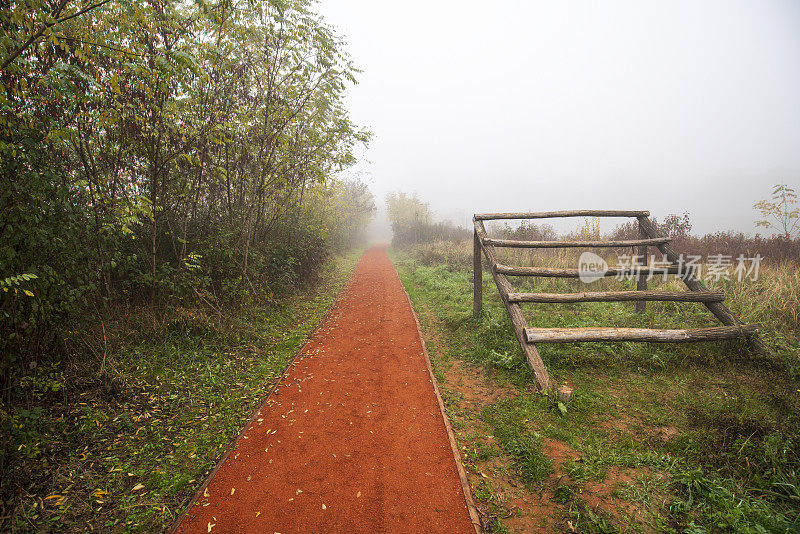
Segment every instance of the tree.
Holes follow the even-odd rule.
[[[684,212],[683,216],[675,214],[670,214],[665,217],[664,222],[659,224],[656,220],[657,227],[659,228],[661,235],[675,239],[678,238],[685,238],[689,236],[692,228],[689,212]]]
[[[102,315],[103,307],[114,299],[164,304],[173,299],[191,299],[210,284],[213,293],[234,299],[313,274],[331,251],[352,242],[351,230],[362,229],[372,212],[372,199],[365,187],[336,180],[339,172],[354,163],[354,147],[368,141],[370,133],[353,125],[343,104],[344,92],[358,74],[334,29],[312,11],[312,0],[86,0],[15,0],[0,3],[0,247],[0,280],[31,274],[23,299],[4,291],[0,295],[0,353],[15,355],[0,361],[0,390],[37,357],[57,357],[64,347],[59,330],[83,330],[75,323]]]
[[[760,212],[763,219],[756,222],[756,226],[777,230],[784,238],[789,239],[800,235],[800,206],[798,206],[798,197],[794,189],[785,184],[779,184],[774,187],[771,200],[762,200],[754,204],[753,208]]]
[[[392,226],[406,227],[418,224],[427,224],[431,222],[432,216],[429,205],[418,198],[417,194],[408,195],[403,192],[392,192],[387,195],[386,200],[388,212],[388,217]]]

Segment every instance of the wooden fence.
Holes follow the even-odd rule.
[[[474,279],[474,316],[479,316],[482,304],[482,254],[486,259],[492,275],[511,320],[518,341],[533,372],[538,386],[545,391],[554,390],[551,379],[534,343],[550,343],[604,341],[683,342],[720,340],[745,337],[756,352],[767,352],[766,345],[757,337],[758,326],[743,323],[723,303],[725,297],[723,293],[709,291],[692,269],[685,269],[679,256],[669,245],[670,239],[660,236],[647,211],[578,210],[572,211],[521,213],[490,213],[474,215],[474,246],[473,257]],[[580,269],[566,269],[506,266],[499,262],[495,251],[496,247],[529,248],[560,248],[633,247],[639,260],[635,270],[609,269],[597,274],[608,277],[627,273],[635,276],[636,291],[588,292],[560,294],[514,292],[509,276],[580,278]],[[616,301],[635,301],[637,311],[644,312],[647,301],[668,301],[701,302],[718,318],[723,327],[686,329],[604,328],[528,328],[520,303],[618,302]],[[541,219],[558,217],[632,217],[638,220],[639,238],[634,240],[608,241],[525,241],[489,238],[483,221],[509,219]],[[647,291],[647,280],[650,275],[663,273],[679,275],[689,291]],[[666,259],[667,265],[647,266],[648,249],[651,245],[656,247]]]

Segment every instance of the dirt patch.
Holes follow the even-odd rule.
[[[564,464],[570,462],[577,462],[580,458],[580,453],[571,448],[565,443],[560,441],[545,439],[543,445],[543,453],[553,462],[554,478],[561,479],[567,475],[563,471]]]
[[[573,499],[559,499],[559,493],[568,488],[576,493],[574,498],[580,501],[588,508],[623,530],[634,520],[644,532],[656,532],[646,525],[652,514],[644,502],[622,498],[620,492],[637,483],[640,477],[660,477],[647,469],[610,468],[604,481],[588,481],[577,483],[570,478],[567,466],[581,461],[581,453],[562,441],[545,438],[542,443],[543,452],[553,463],[553,473],[539,487],[527,488],[517,476],[511,458],[501,451],[499,455],[483,461],[474,460],[467,464],[468,480],[476,495],[478,507],[485,519],[493,515],[511,533],[530,533],[578,532],[571,521],[570,508],[574,506]],[[476,415],[487,405],[502,399],[515,397],[519,394],[512,387],[496,387],[481,367],[454,359],[439,367],[446,380],[446,388],[459,400],[457,413],[454,418],[461,430],[458,434],[460,445],[466,452],[477,444],[499,448],[490,431]],[[680,433],[675,427],[667,426],[649,428],[633,417],[622,415],[598,423],[598,428],[615,433],[643,434],[643,438],[667,441]]]
[[[624,434],[630,434],[642,440],[646,440],[651,443],[666,443],[678,436],[681,432],[677,427],[669,425],[655,427],[649,426],[641,421],[625,414],[624,414],[607,419],[599,423],[598,427],[613,433]]]
[[[609,469],[604,480],[600,482],[592,481],[585,481],[580,496],[588,508],[603,515],[616,527],[623,529],[632,522],[638,524],[642,532],[649,533],[659,532],[648,525],[653,513],[642,501],[624,499],[618,494],[637,484],[639,479],[645,477],[649,478],[654,477],[658,480],[666,480],[666,475],[654,472],[647,468],[622,468],[614,467]],[[657,494],[652,500],[666,502],[667,495]]]
[[[496,402],[501,399],[513,398],[517,396],[517,392],[513,387],[493,385],[485,375],[483,370],[457,360],[451,360],[447,366],[442,371],[446,379],[446,387],[460,394],[464,403],[468,405],[471,410],[477,413],[485,406]]]
[[[626,415],[620,415],[605,420],[598,424],[599,428],[615,432],[623,433],[624,432],[629,432],[632,425],[634,425],[636,421],[632,418]]]
[[[669,441],[680,434],[679,430],[675,427],[671,426],[662,426],[653,428],[653,431],[656,437],[658,437],[661,441],[665,442]]]
[[[518,477],[510,457],[502,453],[485,460],[473,461],[467,465],[468,479],[477,500],[477,505],[485,521],[490,517],[496,517],[509,532],[540,534],[558,532],[570,532],[566,507],[557,503],[555,499],[555,489],[564,482],[560,467],[565,462],[577,460],[579,454],[561,442],[545,440],[546,454],[558,465],[557,472],[539,488],[531,492]],[[459,398],[459,412],[453,416],[454,423],[462,429],[458,434],[460,447],[465,451],[477,444],[498,449],[499,445],[486,426],[474,415],[480,413],[483,407],[501,400],[518,396],[518,392],[511,386],[496,387],[482,368],[457,360],[451,360],[440,368],[445,377],[447,390]]]

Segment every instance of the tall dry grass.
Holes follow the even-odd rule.
[[[759,324],[766,330],[779,331],[790,339],[797,340],[800,329],[800,265],[791,259],[777,263],[761,262],[757,277],[750,276],[739,281],[731,269],[729,278],[712,279],[704,278],[704,282],[710,289],[724,291],[726,295],[725,304],[745,322]],[[471,239],[457,242],[442,241],[410,246],[407,250],[419,263],[426,265],[441,265],[450,270],[466,270],[472,268],[473,243]],[[581,249],[558,249],[546,250],[497,248],[497,255],[500,262],[509,265],[560,268],[577,268]],[[594,283],[589,288],[578,280],[548,279],[523,280],[519,279],[511,280],[516,289],[546,292],[634,290],[634,283],[630,280],[619,280],[610,277]],[[687,288],[676,276],[669,276],[665,281],[661,275],[652,278],[648,283],[648,289],[681,291]],[[617,264],[618,254],[630,256],[633,252],[629,249],[593,250],[604,257],[611,268]],[[701,273],[708,273],[708,264],[703,264]]]

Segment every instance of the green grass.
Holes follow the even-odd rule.
[[[442,384],[449,414],[459,421],[461,446],[470,445],[464,439],[477,429],[492,431],[505,457],[512,461],[517,477],[532,495],[546,482],[554,467],[543,449],[543,440],[558,440],[580,453],[580,461],[562,465],[571,482],[553,488],[555,500],[584,532],[792,532],[800,530],[800,383],[797,372],[800,347],[793,325],[795,315],[782,302],[797,299],[793,273],[785,266],[762,268],[760,281],[750,287],[725,288],[732,297],[731,307],[747,320],[760,323],[773,355],[753,356],[742,342],[683,344],[604,343],[538,345],[555,383],[572,382],[576,395],[563,416],[554,400],[532,390],[533,378],[525,363],[491,276],[484,272],[484,303],[481,318],[472,318],[472,265],[429,248],[416,255],[394,249],[390,253],[421,320],[424,335],[437,339],[428,347],[440,382],[453,359],[476,365],[496,388],[512,388],[516,395],[489,403],[477,414],[467,415],[459,394]],[[648,303],[646,314],[637,314],[630,303],[575,305],[524,305],[528,325],[540,327],[594,326],[695,327],[714,325],[716,320],[699,304]],[[632,522],[621,509],[611,513],[587,508],[581,488],[621,470],[640,474],[616,493],[648,512],[646,522]],[[579,282],[559,280],[514,281],[516,291],[567,292],[580,290]],[[673,280],[652,286],[679,290]],[[609,279],[601,289],[619,288],[621,283]],[[476,450],[467,462],[481,462],[481,454]],[[502,517],[495,513],[491,521],[502,523]]]
[[[154,532],[169,527],[249,418],[260,401],[331,304],[359,256],[354,253],[331,264],[319,284],[261,305],[244,307],[222,318],[200,309],[173,309],[158,315],[141,315],[140,310],[127,311],[105,326],[119,342],[103,364],[103,372],[40,368],[27,383],[33,409],[3,421],[16,424],[13,438],[21,445],[3,494],[18,496],[3,502],[2,530],[16,532],[51,530],[72,532],[92,530]]]

